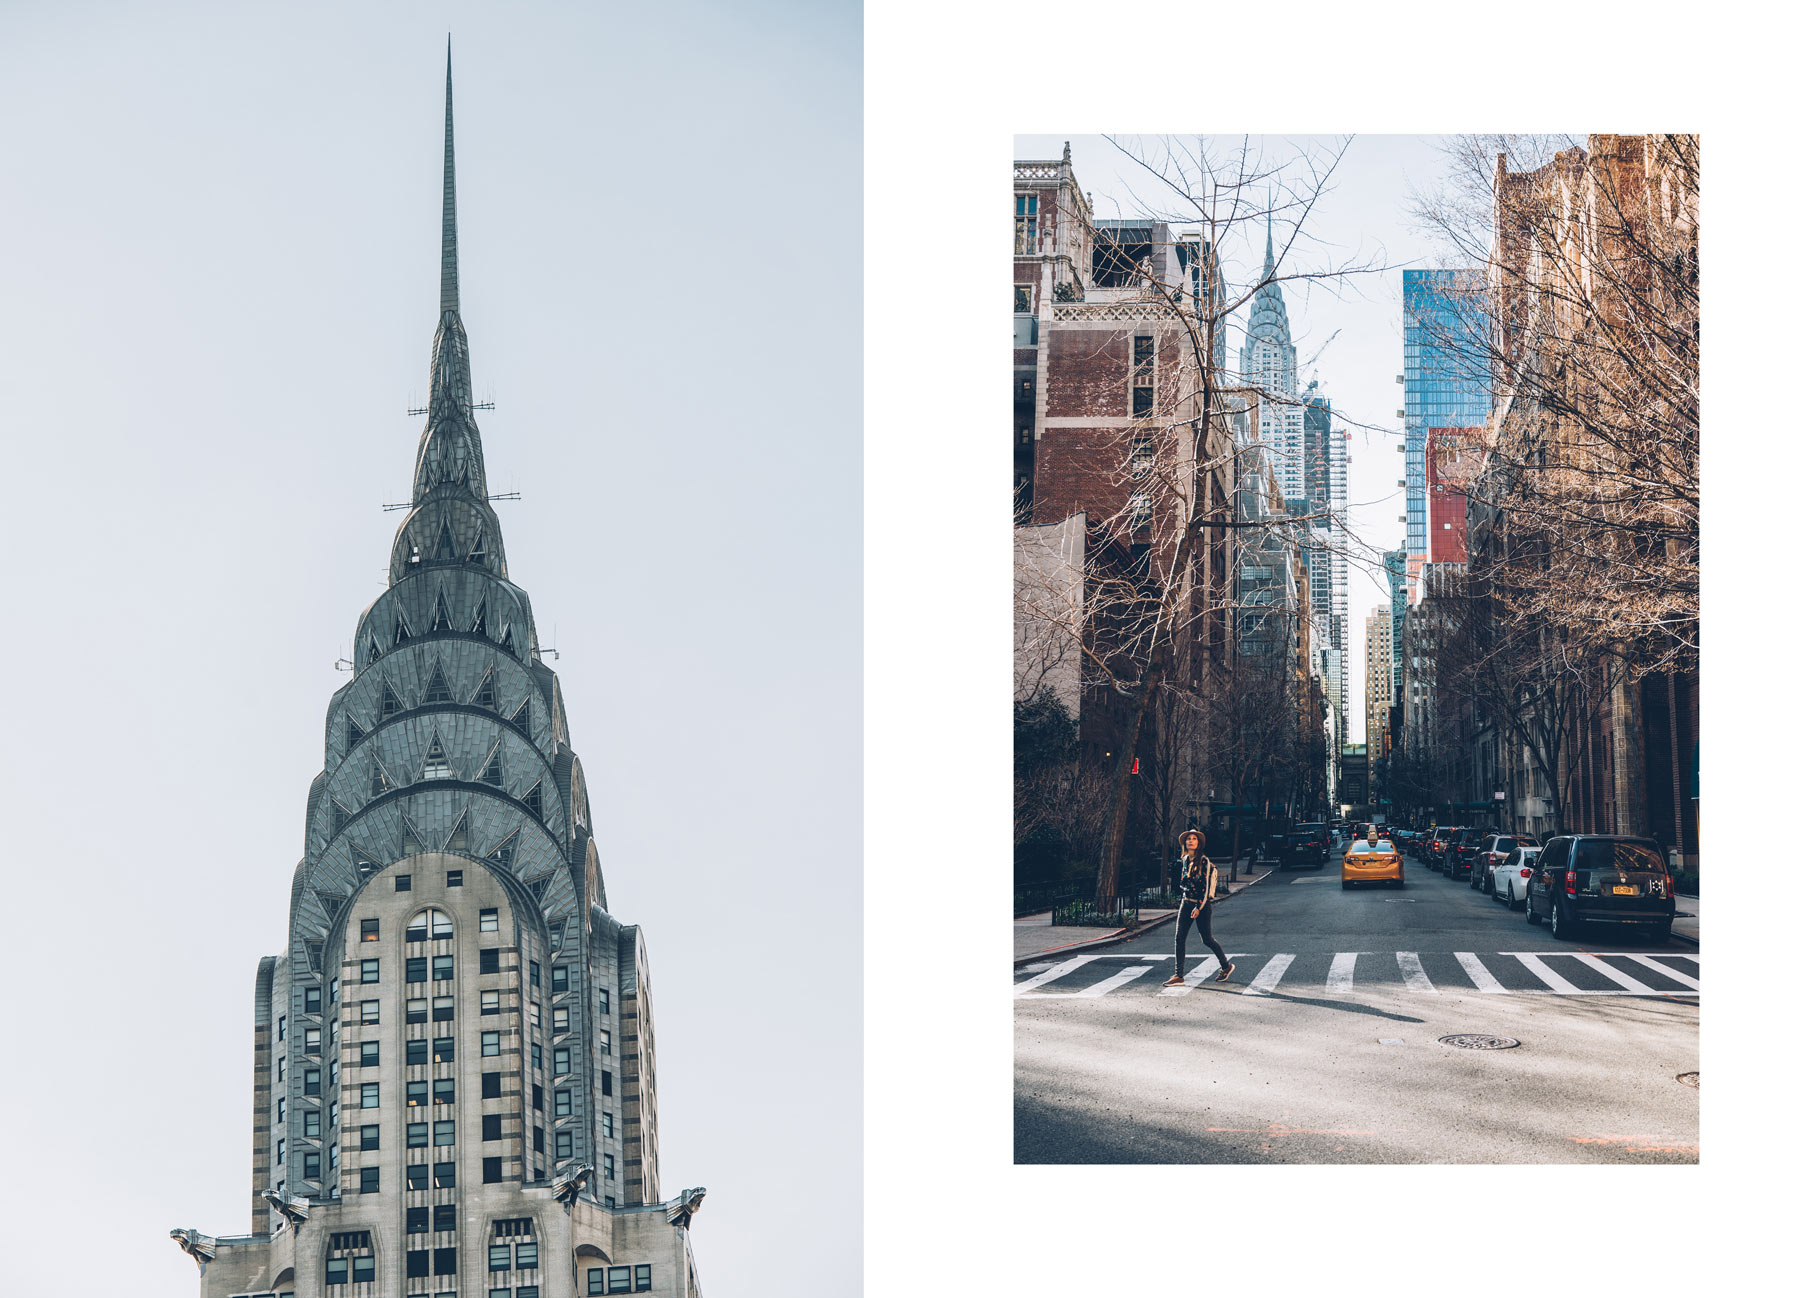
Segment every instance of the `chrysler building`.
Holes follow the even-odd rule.
[[[253,1119],[247,1235],[170,1234],[199,1266],[202,1298],[494,1298],[549,1298],[626,1293],[699,1295],[687,1229],[705,1191],[665,1195],[659,1182],[654,1038],[644,935],[609,912],[582,764],[573,749],[557,676],[541,659],[529,596],[510,580],[501,528],[490,502],[460,304],[450,80],[447,63],[439,320],[410,505],[391,547],[388,587],[358,618],[352,676],[327,705],[323,768],[307,792],[304,854],[293,876],[285,953],[262,959],[254,979]]]

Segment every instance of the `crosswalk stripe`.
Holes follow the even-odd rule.
[[[1478,990],[1484,993],[1506,993],[1506,990],[1472,952],[1456,952],[1456,957]]]
[[[1274,955],[1245,990],[1244,995],[1265,995],[1276,986],[1287,969],[1295,959],[1295,954],[1284,954]]]
[[[1693,989],[1697,992],[1701,989],[1698,980],[1646,955],[1630,954],[1623,956],[1655,970],[1665,976]]]
[[[1074,993],[1077,997],[1098,997],[1103,996],[1120,986],[1154,970],[1155,965],[1141,964],[1123,970],[1100,982]]]
[[[1422,964],[1416,952],[1396,952],[1397,962],[1408,990],[1416,992],[1435,993],[1437,990],[1423,969]]]
[[[1510,953],[1557,994],[1588,994],[1551,969],[1536,953]]]
[[[1158,994],[1164,996],[1184,996],[1192,992],[1196,985],[1209,979],[1220,967],[1217,958],[1209,955],[1184,975],[1186,982],[1182,985],[1161,987]]]
[[[1627,990],[1636,993],[1652,995],[1658,994],[1655,989],[1611,967],[1590,953],[1574,953],[1576,958]]]
[[[1055,965],[1041,973],[1023,982],[1014,985],[1015,999],[1034,993],[1036,988],[1072,972],[1088,962],[1099,957],[1091,955],[1078,955]]]
[[[1335,954],[1327,977],[1326,987],[1329,992],[1347,992],[1352,989],[1355,965],[1358,953],[1354,952],[1341,952]]]

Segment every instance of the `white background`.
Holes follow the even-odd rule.
[[[991,7],[928,3],[874,8],[869,17],[869,799],[871,972],[903,963],[905,977],[870,977],[869,1293],[1040,1294],[1450,1292],[1455,1294],[1734,1292],[1772,1282],[1788,1229],[1794,964],[1785,650],[1794,626],[1779,542],[1796,467],[1782,402],[1793,157],[1770,31],[1717,8],[1641,6],[1588,19],[1574,6],[1071,5]],[[1704,665],[1708,888],[1702,1162],[1694,1167],[1011,1167],[1008,961],[1009,643],[1010,167],[1016,134],[1061,138],[1106,132],[1413,133],[1570,130],[1701,130],[1705,160],[1707,652]],[[921,954],[912,895],[954,897]],[[1192,1086],[1204,1088],[1208,1063],[1196,1054]],[[1374,378],[1399,393],[1388,358]]]

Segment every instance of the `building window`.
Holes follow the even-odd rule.
[[[406,1081],[406,1105],[411,1108],[428,1104],[429,1092],[429,1084],[427,1080]]]
[[[501,1093],[500,1088],[501,1074],[497,1072],[483,1072],[482,1077],[482,1098],[499,1098]]]
[[[1015,255],[1035,255],[1038,251],[1038,197],[1034,194],[1015,194]]]
[[[426,1249],[406,1251],[406,1277],[410,1278],[429,1277],[430,1251]]]
[[[312,1139],[318,1139],[321,1133],[320,1111],[316,1109],[303,1110],[302,1117],[303,1136]]]
[[[434,1274],[441,1276],[456,1274],[456,1261],[457,1251],[454,1246],[436,1248],[433,1252],[433,1264]]]
[[[405,1001],[405,1021],[409,1024],[427,1022],[429,1015],[429,1004],[427,1000],[422,998],[416,998]]]
[[[408,1122],[406,1126],[406,1143],[409,1148],[428,1147],[429,1143],[429,1124],[425,1122]]]
[[[613,1093],[613,1081],[611,1072],[603,1070],[601,1075],[602,1085],[602,1094],[610,1097]]]
[[[364,1151],[380,1150],[380,1128],[378,1124],[365,1124],[360,1126],[360,1149]]]
[[[537,1245],[535,1241],[526,1241],[515,1244],[515,1265],[517,1269],[535,1269],[537,1265]]]
[[[360,980],[363,985],[379,983],[379,968],[380,962],[378,958],[360,960]],[[369,1003],[365,1002],[365,1012]]]
[[[432,1008],[431,1017],[433,1022],[443,1022],[453,1020],[453,998],[449,996],[439,996],[432,999]]]
[[[501,1165],[503,1160],[498,1157],[487,1157],[482,1160],[483,1168],[483,1184],[499,1183],[502,1179]]]
[[[275,1162],[279,1166],[285,1164],[285,1148],[287,1143],[285,1139],[277,1139],[276,1156]]]
[[[305,1069],[303,1075],[303,1095],[312,1096],[318,1096],[321,1092],[320,1082],[321,1070],[315,1068]]]
[[[608,1267],[608,1293],[626,1293],[631,1292],[631,1268],[627,1266]]]
[[[479,932],[498,932],[498,908],[482,908],[479,913]]]
[[[400,874],[395,876],[395,891],[400,892],[411,891],[411,878],[410,874]]]
[[[276,1104],[276,1120],[277,1124],[286,1122],[286,1108],[287,1102],[286,1097],[277,1097]]]
[[[441,1063],[455,1062],[455,1039],[451,1037],[433,1038],[432,1046],[434,1062]]]
[[[537,1070],[541,1070],[543,1066],[542,1053],[542,1048],[540,1044],[534,1041],[530,1045],[532,1067]]]
[[[572,1112],[572,1092],[562,1088],[554,1093],[554,1117],[570,1116]]]
[[[459,869],[457,870],[448,870],[446,876],[446,887],[459,887],[463,886],[463,871]]]
[[[544,1107],[543,1100],[543,1088],[541,1084],[533,1083],[532,1088],[532,1107],[537,1111],[542,1112]]]
[[[534,1029],[539,1029],[541,1025],[541,1013],[539,1003],[534,1000],[529,1003],[528,1015],[530,1026]]]
[[[541,968],[538,961],[534,960],[529,962],[529,984],[534,987],[541,986]]]
[[[379,1083],[363,1083],[360,1087],[360,1107],[364,1109],[373,1109],[379,1107]]]
[[[315,986],[310,986],[303,989],[303,1000],[304,1012],[311,1014],[317,1014],[321,1012],[321,989]]]
[[[611,1033],[609,1029],[599,1029],[597,1035],[602,1054],[611,1054]]]
[[[428,1233],[431,1228],[430,1217],[431,1211],[430,1207],[406,1207],[406,1233]]]
[[[433,1176],[435,1188],[446,1189],[455,1187],[455,1162],[438,1162],[433,1165]]]
[[[455,1099],[455,1078],[440,1078],[433,1081],[433,1101],[437,1104],[453,1104]]]
[[[276,1081],[283,1081],[285,1078],[285,1067],[286,1059],[285,1055],[279,1055],[276,1059]]]
[[[334,1100],[329,1105],[329,1119],[328,1126],[335,1131],[338,1125],[338,1102]]]
[[[566,1047],[557,1047],[552,1052],[554,1076],[564,1076],[570,1072],[570,1050]]]
[[[1029,286],[1023,285],[1015,285],[1015,295],[1014,314],[1029,314],[1031,310],[1031,290]]]
[[[380,1044],[378,1040],[368,1040],[360,1043],[359,1050],[358,1066],[365,1067],[371,1067],[378,1066]]]
[[[634,1267],[634,1292],[644,1292],[650,1290],[652,1286],[651,1273],[651,1264],[639,1264]]]
[[[498,990],[487,990],[481,992],[480,1009],[481,1014],[486,1015],[498,1014],[500,1012],[499,995]]]
[[[454,979],[454,955],[437,955],[432,958],[432,981],[448,981]]]
[[[421,983],[427,981],[428,960],[424,957],[408,957],[405,961],[405,982],[410,983]]]
[[[361,940],[365,942],[379,941],[379,920],[374,918],[365,918],[360,921],[360,932]]]
[[[406,1043],[406,1063],[408,1067],[419,1066],[425,1066],[430,1063],[429,1054],[429,1043],[425,1038],[409,1039]]]
[[[429,1164],[408,1164],[407,1171],[407,1190],[424,1190],[430,1188],[429,1181]]]
[[[567,966],[558,966],[552,967],[551,976],[551,988],[553,993],[566,992],[569,987],[568,970]]]
[[[488,1114],[482,1116],[482,1141],[489,1141],[502,1139],[501,1124],[501,1115],[493,1114]]]
[[[429,909],[415,916],[409,921],[406,931],[406,941],[411,942],[420,942],[428,940],[445,940],[453,937],[453,923],[445,911]]]
[[[602,1135],[611,1139],[614,1135],[614,1116],[609,1110],[601,1113]]]
[[[349,1258],[327,1258],[325,1266],[325,1284],[330,1285],[342,1285],[348,1283],[348,1268]]]
[[[446,1146],[455,1144],[455,1120],[435,1121],[433,1128],[433,1146]]]
[[[328,1065],[328,1085],[335,1089],[339,1081],[338,1073],[339,1065],[337,1059],[332,1059]]]
[[[380,1002],[376,1000],[365,1000],[360,1003],[361,1017],[361,1024],[368,1026],[378,1025],[380,1021]]]
[[[587,1272],[587,1285],[586,1294],[591,1295],[604,1295],[606,1291],[605,1286],[605,1268],[590,1268]]]
[[[534,1152],[541,1153],[545,1151],[544,1130],[540,1125],[533,1128],[533,1148]]]
[[[598,1009],[600,1013],[610,1013],[610,994],[607,988],[597,989],[597,995]]]
[[[488,1249],[488,1268],[490,1272],[511,1270],[512,1265],[512,1246],[508,1244],[491,1244]]]
[[[320,1175],[320,1157],[318,1151],[307,1151],[302,1153],[303,1163],[302,1178],[306,1180],[316,1180]]]
[[[495,948],[487,948],[480,951],[479,972],[483,974],[495,974],[499,972],[499,950]]]
[[[567,1159],[573,1157],[573,1131],[563,1130],[555,1132],[556,1158],[561,1159]]]
[[[440,1204],[433,1207],[433,1227],[436,1231],[443,1232],[456,1230],[455,1209],[454,1204]]]
[[[616,1179],[615,1160],[613,1154],[603,1154],[603,1175],[606,1180]]]
[[[500,1033],[495,1031],[481,1033],[481,1052],[483,1057],[497,1057],[500,1052]]]
[[[359,1193],[366,1194],[378,1193],[380,1186],[380,1166],[371,1166],[359,1168]],[[365,1143],[365,1149],[370,1147]]]

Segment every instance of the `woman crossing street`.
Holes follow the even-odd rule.
[[[1214,954],[1219,964],[1216,981],[1227,981],[1235,967],[1212,936],[1211,919],[1218,869],[1203,853],[1205,838],[1199,830],[1188,829],[1181,836],[1181,853],[1179,875],[1181,896],[1175,947],[1175,972],[1164,986],[1185,986],[1185,950],[1189,927],[1197,925],[1200,938]]]

